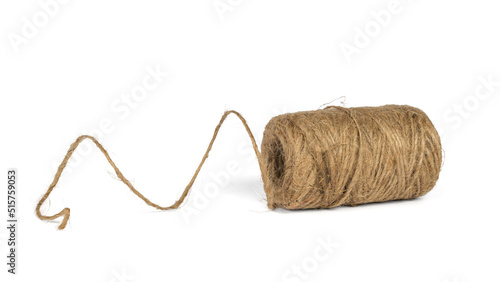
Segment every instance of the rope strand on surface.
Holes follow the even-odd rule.
[[[226,111],[222,117],[219,123],[216,127],[212,138],[206,151],[202,159],[189,183],[188,183],[179,199],[173,204],[169,206],[161,206],[152,202],[146,197],[139,192],[121,172],[111,158],[108,153],[98,141],[94,137],[87,135],[83,135],[77,138],[70,147],[62,162],[59,166],[53,180],[48,189],[36,206],[36,215],[42,220],[53,220],[63,216],[63,220],[57,229],[61,230],[65,228],[70,216],[70,209],[67,207],[60,212],[51,216],[44,215],[40,212],[41,207],[57,184],[71,156],[82,141],[89,139],[94,142],[94,143],[104,155],[109,163],[113,168],[118,178],[128,186],[132,192],[144,201],[148,205],[160,210],[176,209],[182,204],[188,194],[209,154],[210,151],[221,127],[226,118],[231,114],[235,114],[240,119],[246,130],[251,140],[253,148],[257,157],[259,165],[262,175],[264,175],[263,165],[260,153],[254,137],[246,121],[241,114],[235,111]]]

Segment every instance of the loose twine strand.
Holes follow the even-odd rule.
[[[46,192],[36,206],[36,215],[42,220],[53,220],[63,216],[63,220],[57,229],[63,230],[66,226],[70,216],[70,208],[67,207],[58,213],[50,216],[44,215],[40,212],[41,207],[56,186],[71,156],[82,141],[89,139],[94,142],[94,143],[104,155],[109,163],[113,168],[118,178],[126,184],[134,194],[140,198],[147,204],[159,210],[163,210],[176,209],[183,203],[196,179],[212,148],[213,144],[224,121],[230,114],[234,114],[240,119],[246,130],[251,140],[253,148],[258,160],[260,170],[263,176],[265,175],[264,167],[262,162],[261,153],[260,153],[254,137],[246,121],[240,113],[231,110],[225,112],[215,129],[213,136],[205,153],[192,178],[185,188],[182,194],[176,202],[169,206],[161,206],[154,203],[138,191],[122,173],[118,168],[102,145],[93,137],[88,135],[83,135],[79,137],[72,143],[63,160],[59,166],[52,182]],[[264,186],[266,186],[267,178],[263,177]]]

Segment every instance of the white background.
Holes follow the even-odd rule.
[[[18,276],[8,275],[5,263],[7,230],[1,227],[1,281],[93,281],[472,281],[499,281],[500,247],[498,221],[500,192],[498,183],[500,80],[500,6],[497,1],[379,1],[211,1],[74,1],[49,7],[50,17],[41,5],[49,0],[0,2],[0,129],[1,175],[5,193],[7,168],[17,167],[19,179],[19,229]],[[265,125],[271,117],[281,113],[315,109],[343,95],[347,106],[375,106],[387,104],[407,104],[424,109],[441,132],[446,159],[436,188],[421,199],[327,210],[293,212],[267,209],[257,163],[242,125],[234,116],[228,119],[187,201],[180,210],[160,212],[142,202],[117,180],[111,167],[91,143],[82,144],[43,210],[47,214],[54,214],[69,206],[72,214],[66,231],[57,231],[58,222],[42,222],[33,213],[37,202],[47,188],[66,151],[79,134],[90,133],[97,136],[126,177],[145,195],[161,205],[171,205],[181,193],[195,169],[224,110],[235,109],[243,114],[260,142]],[[148,68],[170,73],[142,97],[135,92],[149,76]],[[374,22],[374,14],[388,14],[392,16],[381,25]],[[331,240],[336,246],[330,254],[318,242]],[[1,219],[6,217],[6,194],[1,197]],[[356,48],[356,53],[346,57],[341,46]],[[371,32],[367,42],[360,42],[367,27]],[[493,86],[488,90],[482,81],[490,79]],[[314,254],[322,250],[321,262]],[[108,123],[103,134],[100,123]],[[291,271],[302,270],[302,278]],[[133,98],[129,106],[123,99]]]

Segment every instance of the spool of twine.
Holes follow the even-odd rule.
[[[47,216],[39,210],[57,184],[68,161],[74,151],[83,140],[90,139],[99,148],[115,171],[117,177],[127,185],[131,191],[149,205],[161,210],[176,209],[182,204],[198,175],[212,147],[221,126],[228,115],[235,114],[242,122],[251,140],[259,165],[269,208],[304,209],[330,208],[345,205],[352,206],[367,203],[416,198],[429,192],[435,185],[438,179],[442,161],[442,150],[439,136],[431,121],[423,111],[409,106],[387,105],[379,107],[366,107],[348,108],[331,106],[321,110],[300,112],[281,115],[271,119],[265,129],[260,153],[254,137],[245,119],[236,111],[226,111],[215,129],[213,136],[205,153],[193,176],[178,200],[170,206],[161,206],[154,203],[140,193],[123,175],[100,143],[92,136],[82,135],[72,144],[58,169],[50,186],[37,205],[36,214],[41,220],[51,220],[64,216],[58,229],[64,229],[69,219],[71,209],[65,208],[55,215]]]
[[[297,209],[330,208],[343,205],[353,206],[366,203],[415,198],[424,195],[434,187],[439,175],[442,160],[440,139],[436,130],[427,115],[417,108],[406,106],[387,105],[380,107],[365,107],[353,108],[329,107],[324,110],[301,112],[281,115],[273,118],[266,127],[261,148],[267,179],[265,189],[269,208]]]

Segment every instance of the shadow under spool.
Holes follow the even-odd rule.
[[[354,206],[360,204],[414,198],[424,195],[433,188],[439,176],[442,162],[442,153],[439,135],[429,118],[423,111],[409,106],[388,105],[377,107],[346,108],[333,106],[320,110],[291,113],[273,117],[265,128],[261,149],[264,169],[263,178],[267,178],[264,187],[269,208],[302,209],[327,208],[344,205]]]

